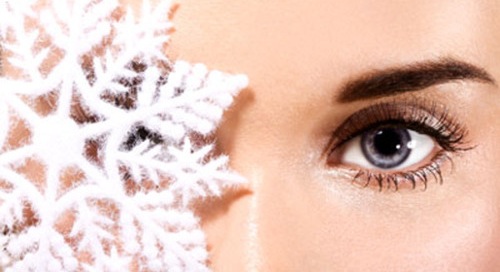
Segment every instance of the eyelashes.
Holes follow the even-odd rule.
[[[465,127],[442,105],[426,100],[415,100],[413,101],[399,101],[381,103],[370,106],[355,113],[348,118],[333,132],[327,151],[327,166],[348,170],[354,182],[367,186],[375,185],[381,190],[385,188],[398,190],[403,185],[409,185],[414,189],[420,183],[426,189],[429,181],[433,180],[441,184],[443,180],[441,165],[448,161],[453,164],[452,158],[455,153],[469,150],[473,148],[466,140],[468,132]],[[414,140],[407,137],[395,137],[402,134],[407,135],[419,135]],[[400,163],[386,164],[398,157],[403,157]],[[385,164],[377,164],[378,159]],[[418,156],[407,155],[412,152]],[[424,154],[417,155],[423,150],[425,150]],[[434,148],[429,148],[429,144],[433,144]],[[401,152],[408,152],[404,157]],[[412,158],[420,159],[412,162]],[[406,131],[410,133],[400,133]]]

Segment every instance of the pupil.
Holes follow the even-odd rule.
[[[388,156],[396,154],[401,148],[403,143],[402,142],[401,134],[394,129],[382,129],[377,132],[373,140],[375,149],[378,153],[383,155]]]

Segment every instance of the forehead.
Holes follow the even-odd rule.
[[[268,71],[266,67],[274,67],[275,76],[281,71],[290,75],[304,72],[304,69],[337,69],[349,73],[374,64],[381,65],[390,65],[396,63],[450,55],[465,56],[467,60],[486,64],[491,57],[485,53],[495,51],[499,46],[500,29],[495,21],[499,14],[497,1],[437,1],[433,0],[413,1],[377,1],[355,0],[327,1],[323,0],[301,1],[293,0],[271,1],[236,1],[218,0],[190,3],[192,0],[182,1],[175,17],[179,31],[173,35],[173,46],[182,49],[191,60],[213,63],[222,69],[245,71],[250,73]],[[199,50],[201,44],[210,51]]]

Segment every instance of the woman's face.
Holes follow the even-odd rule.
[[[491,271],[500,268],[500,146],[498,141],[500,133],[500,3],[495,0],[473,1],[381,1],[347,0],[277,1],[179,0],[179,6],[173,16],[176,29],[167,53],[173,57],[206,64],[212,68],[248,74],[251,86],[240,95],[235,106],[227,113],[218,135],[221,152],[229,154],[234,168],[248,179],[248,186],[200,207],[204,227],[207,233],[213,268],[224,271],[256,270],[261,271]]]

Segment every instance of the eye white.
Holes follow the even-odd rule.
[[[412,130],[407,130],[412,140],[407,143],[407,146],[410,151],[409,157],[399,165],[390,169],[391,170],[403,169],[419,163],[423,160],[428,157],[433,150],[436,144],[434,140],[429,136],[425,134],[421,134]],[[357,136],[345,144],[340,160],[340,163],[357,165],[367,169],[381,169],[370,162],[368,160],[363,153],[361,144],[361,136]],[[388,169],[382,169],[387,171]]]

